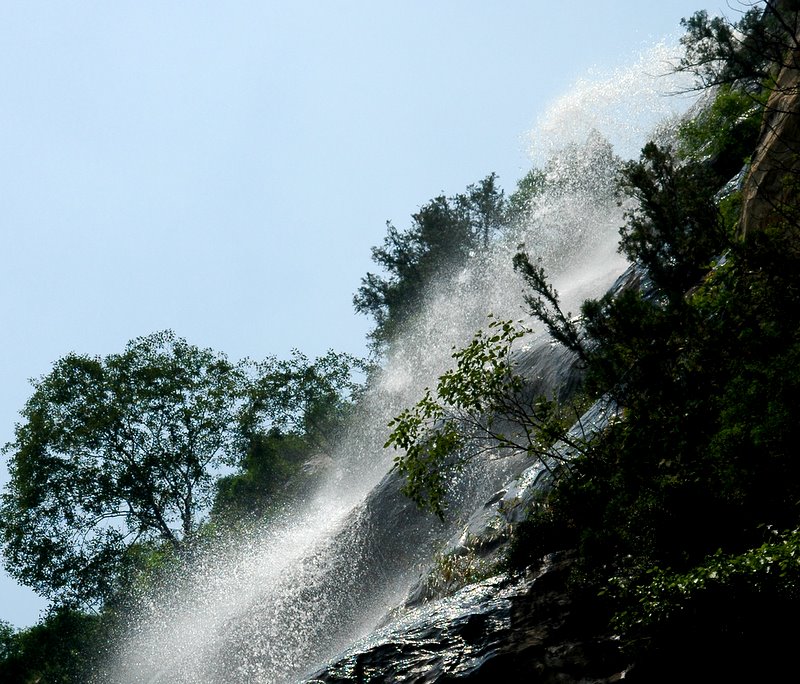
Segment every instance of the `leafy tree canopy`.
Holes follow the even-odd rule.
[[[533,394],[515,368],[512,351],[513,343],[531,331],[511,321],[491,320],[486,332],[478,330],[470,344],[454,352],[455,367],[440,376],[434,393],[428,388],[415,406],[402,412],[390,422],[391,432],[385,446],[395,448],[394,469],[406,479],[403,492],[421,507],[444,517],[451,478],[469,462],[482,454],[503,450],[526,454],[537,459],[552,473],[561,467],[564,457],[552,444],[559,438],[564,446],[580,449],[581,445],[566,436],[566,430],[578,415],[572,409],[540,395]]]
[[[246,434],[263,433],[276,429],[281,432],[301,436],[316,450],[330,455],[339,436],[339,432],[355,405],[373,368],[363,360],[351,355],[331,350],[313,361],[296,349],[288,359],[269,358],[254,365],[254,374],[248,390],[250,401],[242,415],[242,427]]]
[[[695,74],[698,89],[723,84],[759,84],[775,74],[775,69],[792,60],[789,48],[796,50],[797,16],[800,5],[796,0],[766,0],[762,5],[750,6],[737,22],[731,22],[723,16],[709,17],[705,9],[680,22],[686,31],[681,40],[685,53],[678,66],[678,70]]]
[[[139,558],[163,544],[177,551],[193,539],[211,507],[223,470],[248,465],[247,457],[270,430],[283,429],[317,445],[332,438],[333,426],[356,387],[349,375],[354,359],[331,352],[313,364],[297,352],[288,362],[272,358],[259,364],[229,362],[224,354],[196,347],[168,331],[134,339],[122,353],[101,357],[70,354],[57,361],[50,373],[33,383],[35,391],[22,410],[14,441],[7,445],[11,478],[0,503],[0,533],[8,571],[17,579],[58,603],[101,604],[117,591]]]
[[[0,622],[0,680],[11,684],[36,682],[43,684],[81,684],[88,680],[94,654],[92,648],[100,643],[100,617],[65,608],[61,608],[50,612],[37,624],[29,628],[17,631],[6,623]]]
[[[123,352],[102,358],[70,354],[57,361],[50,373],[34,383],[34,392],[21,413],[24,421],[16,426],[15,439],[5,447],[10,459],[11,480],[2,497],[0,527],[7,568],[15,578],[48,597],[62,601],[90,602],[107,597],[114,588],[124,567],[125,549],[134,544],[157,540],[176,546],[196,531],[201,513],[210,502],[214,469],[235,463],[236,417],[246,384],[243,370],[212,350],[196,348],[168,331],[132,340]]]
[[[621,230],[620,250],[633,261],[637,261],[646,267],[654,282],[668,297],[679,297],[707,271],[712,258],[725,248],[725,233],[722,229],[720,212],[709,189],[719,187],[721,180],[707,166],[697,163],[678,164],[670,150],[650,142],[644,147],[639,161],[627,163],[622,172],[622,190],[637,202],[626,215],[627,223]]]
[[[461,268],[471,256],[486,249],[507,223],[509,207],[503,192],[498,186],[496,174],[491,174],[477,184],[468,186],[466,192],[450,197],[440,195],[422,206],[412,217],[411,228],[401,232],[391,222],[387,223],[387,233],[382,246],[372,248],[372,259],[382,270],[384,274],[368,273],[354,297],[356,311],[372,316],[376,327],[370,334],[374,350],[379,351],[384,348],[421,305],[428,285],[438,276],[446,277]]]
[[[218,481],[213,511],[217,518],[229,523],[261,517],[274,507],[283,503],[307,478],[301,475],[313,457],[332,457],[343,428],[352,415],[364,386],[362,382],[372,370],[363,360],[346,354],[330,351],[312,362],[306,356],[295,350],[289,359],[270,358],[256,365],[257,371],[250,388],[249,399],[240,419],[243,439],[241,471],[225,476]]]

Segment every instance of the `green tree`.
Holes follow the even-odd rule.
[[[304,467],[317,454],[304,435],[273,428],[266,432],[256,431],[249,434],[246,448],[236,472],[223,476],[217,481],[211,516],[212,521],[230,525],[236,525],[262,519],[272,510],[282,506],[308,478],[302,477]]]
[[[478,331],[470,344],[454,352],[455,367],[439,377],[435,393],[428,388],[417,404],[401,413],[390,422],[391,431],[385,447],[392,447],[398,452],[394,460],[394,469],[406,478],[403,492],[421,507],[443,518],[451,478],[469,462],[482,454],[500,449],[526,454],[537,459],[552,473],[559,470],[564,459],[562,453],[553,446],[557,439],[576,450],[582,446],[566,434],[567,429],[578,415],[570,408],[529,391],[523,378],[516,372],[512,358],[513,343],[530,331],[510,321],[491,320],[487,332]]]
[[[283,503],[309,479],[304,469],[312,458],[333,456],[344,427],[353,414],[371,368],[363,360],[347,354],[330,351],[312,361],[295,349],[289,359],[270,358],[254,366],[255,371],[248,390],[248,401],[241,416],[242,456],[238,471],[219,479],[213,509],[218,518],[231,521],[263,516],[269,509]]]
[[[190,345],[169,331],[131,340],[123,353],[100,357],[70,354],[57,361],[49,374],[34,382],[34,392],[21,413],[24,421],[16,426],[15,439],[6,446],[11,476],[0,505],[0,531],[7,569],[16,579],[56,602],[95,604],[111,596],[133,557],[126,551],[135,544],[162,543],[177,548],[192,537],[210,503],[218,468],[237,463],[238,415],[246,387],[243,369],[229,362],[224,355]]]
[[[686,32],[681,39],[685,52],[677,68],[695,75],[697,89],[724,84],[759,84],[776,75],[776,69],[792,63],[791,50],[796,50],[797,17],[800,4],[795,0],[766,0],[763,4],[759,3],[748,8],[737,22],[732,22],[721,16],[709,17],[705,10],[699,11],[681,23]]]
[[[340,431],[352,412],[364,388],[365,381],[373,368],[362,359],[352,355],[331,350],[312,361],[296,349],[288,359],[269,358],[254,365],[254,373],[248,389],[249,401],[241,421],[245,435],[277,429],[284,433],[302,436],[313,450],[327,455],[331,454],[340,435]]]
[[[167,331],[131,340],[123,353],[100,357],[70,354],[57,361],[49,374],[34,382],[34,392],[21,413],[24,420],[16,428],[14,441],[7,445],[11,478],[0,503],[0,532],[7,570],[18,580],[59,604],[100,605],[117,593],[128,576],[162,556],[176,557],[194,541],[212,508],[264,509],[266,496],[277,495],[304,458],[331,452],[342,424],[353,407],[367,367],[355,357],[331,351],[312,362],[296,350],[286,361],[272,357],[262,362],[231,363],[224,354],[196,347]]]
[[[123,580],[162,549],[173,557],[192,543],[212,507],[218,511],[233,507],[263,509],[265,496],[277,493],[304,459],[320,453],[330,454],[361,386],[358,374],[368,369],[359,359],[332,351],[312,362],[295,350],[291,358],[232,364],[223,354],[193,346],[168,331],[132,340],[123,353],[100,357],[70,354],[56,362],[51,372],[34,383],[34,392],[22,411],[22,419],[9,446],[11,480],[2,496],[0,530],[7,569],[16,579],[56,602],[90,606],[102,604],[121,589]]]
[[[752,153],[759,135],[763,110],[763,97],[755,97],[753,93],[726,84],[719,87],[711,104],[700,111],[695,117],[684,122],[678,129],[678,156],[691,162],[708,161],[721,178],[728,179],[741,169],[747,157]]]
[[[0,680],[8,684],[82,684],[87,681],[93,658],[93,648],[99,635],[100,617],[65,608],[49,611],[36,625],[26,629],[14,630],[9,624],[0,622]]]
[[[503,192],[498,186],[495,174],[491,174],[476,185],[469,186],[465,192],[449,198],[441,194],[424,205],[413,215],[411,227],[404,231],[398,230],[391,222],[387,223],[387,233],[382,246],[372,248],[372,260],[382,268],[383,274],[367,273],[354,297],[354,306],[358,312],[372,316],[376,326],[370,334],[374,351],[381,351],[421,306],[430,283],[437,277],[451,277],[471,258],[487,247],[508,222],[508,205]]]
[[[508,201],[509,211],[509,215],[512,221],[519,220],[524,220],[531,208],[534,199],[538,196],[545,190],[547,180],[547,176],[545,172],[537,168],[533,168],[526,173],[517,183],[517,187],[511,194]]]
[[[646,267],[651,278],[666,296],[679,300],[688,288],[696,284],[709,267],[713,257],[720,255],[726,246],[726,235],[719,210],[710,189],[719,187],[722,180],[705,165],[698,163],[677,164],[671,150],[650,142],[643,149],[640,160],[626,164],[622,173],[622,190],[637,203],[626,215],[626,224],[621,230],[620,252]]]

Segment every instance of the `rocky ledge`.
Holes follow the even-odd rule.
[[[511,676],[525,677],[524,681],[551,683],[575,682],[612,683],[625,677],[625,664],[612,635],[603,632],[580,597],[569,591],[568,580],[572,559],[570,552],[560,552],[547,557],[537,572],[523,577],[500,575],[464,588],[450,596],[418,606],[387,627],[372,634],[305,680],[309,684],[404,682],[410,683],[499,681],[498,677]]]

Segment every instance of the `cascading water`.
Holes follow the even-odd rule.
[[[615,247],[623,215],[613,193],[617,159],[612,152],[632,157],[658,124],[689,105],[688,99],[668,98],[660,93],[681,88],[673,76],[669,81],[658,76],[666,72],[669,53],[662,45],[641,58],[634,66],[597,82],[582,82],[550,108],[533,134],[534,160],[547,171],[546,191],[531,205],[528,218],[454,279],[431,286],[428,301],[404,336],[339,454],[330,481],[262,529],[221,544],[192,561],[181,576],[171,577],[161,588],[142,593],[135,619],[126,627],[106,671],[97,675],[98,682],[282,682],[296,680],[371,630],[404,595],[424,564],[469,512],[509,476],[501,463],[474,469],[468,481],[459,485],[459,501],[446,524],[420,513],[399,492],[395,478],[386,478],[392,455],[383,451],[387,422],[400,408],[412,404],[451,362],[452,347],[464,344],[491,312],[499,318],[523,318],[523,287],[510,262],[518,244],[524,242],[530,254],[541,257],[568,309],[576,310],[582,299],[600,294],[626,266]]]

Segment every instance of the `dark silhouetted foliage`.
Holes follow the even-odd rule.
[[[372,260],[382,268],[383,274],[367,273],[354,298],[356,311],[372,316],[376,325],[370,336],[375,352],[383,349],[421,307],[430,284],[438,277],[452,277],[475,253],[486,249],[508,221],[508,204],[492,173],[479,183],[468,187],[466,192],[450,197],[440,195],[422,206],[412,217],[411,228],[401,231],[387,222],[387,233],[382,246],[372,248]]]
[[[797,20],[800,4],[795,0],[767,0],[761,5],[749,6],[738,21],[732,22],[721,16],[709,17],[707,11],[701,10],[681,22],[685,32],[681,40],[686,52],[677,69],[696,75],[698,89],[723,84],[759,83],[775,75],[776,69],[791,59],[788,49],[796,49],[795,36],[798,27]]]
[[[99,617],[68,609],[60,609],[51,612],[33,627],[17,631],[0,622],[0,680],[6,684],[84,684],[88,678],[94,655],[93,645],[98,637]]]

